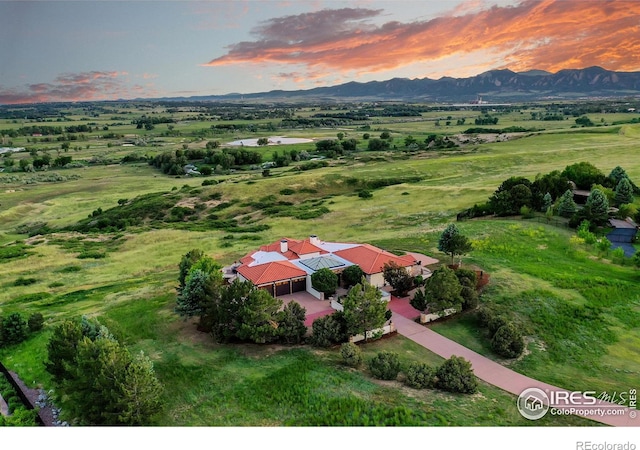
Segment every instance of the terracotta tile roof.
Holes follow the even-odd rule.
[[[328,253],[320,248],[310,243],[309,240],[305,240],[293,243],[289,242],[289,249],[295,253],[299,256],[317,252],[321,254]]]
[[[392,261],[403,267],[414,265],[415,259],[409,255],[405,255],[400,257],[368,244],[363,244],[352,248],[336,251],[335,254],[359,266],[365,273],[370,275],[375,273],[379,273],[383,271],[383,266]]]
[[[307,273],[294,265],[288,261],[276,261],[251,267],[244,265],[240,266],[237,270],[242,276],[251,281],[254,285],[258,286],[268,283],[291,279],[294,278],[306,277]]]

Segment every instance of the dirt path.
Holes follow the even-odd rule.
[[[565,390],[536,380],[513,371],[447,338],[414,321],[394,312],[392,319],[397,328],[398,333],[417,343],[444,358],[448,358],[454,355],[463,357],[471,362],[475,375],[486,382],[500,388],[517,396],[527,388],[536,387],[543,390],[567,392]],[[640,426],[640,418],[636,417],[632,418],[637,413],[634,409],[624,408],[627,412],[623,415],[609,416],[601,416],[594,414],[581,416],[601,423],[613,426]],[[601,403],[602,406],[613,406],[607,403]]]

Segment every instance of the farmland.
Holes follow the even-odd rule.
[[[502,181],[512,176],[535,177],[586,160],[606,174],[620,165],[637,185],[640,180],[639,117],[620,104],[529,104],[484,110],[413,104],[408,116],[387,115],[381,105],[184,105],[134,102],[60,105],[43,110],[3,110],[0,126],[4,146],[26,149],[0,158],[5,170],[0,175],[0,314],[41,312],[46,320],[45,330],[19,345],[0,350],[0,360],[30,385],[52,386],[44,365],[47,340],[54,326],[63,319],[86,315],[97,318],[133,351],[143,350],[153,360],[158,377],[165,386],[165,407],[159,425],[180,426],[387,424],[383,404],[396,408],[397,425],[531,425],[517,413],[514,396],[482,383],[479,394],[466,398],[434,391],[413,391],[396,382],[376,382],[365,372],[343,368],[338,351],[299,347],[218,344],[173,313],[180,256],[197,247],[222,264],[231,263],[256,247],[283,237],[301,238],[315,233],[324,240],[367,242],[395,252],[414,250],[445,260],[437,248],[438,235],[463,209],[486,202]],[[538,220],[477,219],[458,224],[476,247],[462,262],[489,271],[492,280],[480,302],[512,315],[527,335],[527,355],[515,361],[503,361],[494,355],[471,313],[432,326],[434,330],[525,375],[570,389],[620,392],[633,388],[640,374],[640,298],[636,288],[640,274],[628,260],[617,261],[587,245],[571,243],[574,230]],[[246,147],[260,155],[260,164],[213,164],[213,155],[224,151],[230,141],[273,136],[313,139],[312,143]],[[442,358],[398,336],[364,345],[366,356],[385,348],[399,352],[405,361],[419,360],[438,365]],[[167,174],[149,162],[162,153],[186,155],[191,151],[194,167],[211,167],[211,175]],[[328,139],[356,140],[355,149],[341,154],[321,153],[315,143]],[[499,120],[488,128],[527,130],[488,134],[464,132],[487,114]],[[42,171],[28,166],[47,153],[52,159],[69,156],[72,162]],[[591,425],[586,419],[547,418],[536,425]],[[388,132],[387,148],[369,151],[368,142]],[[424,144],[433,135],[457,143],[440,149]],[[371,108],[381,114],[348,120],[344,114]],[[262,163],[287,155],[281,164],[265,169]],[[575,119],[587,115],[594,126],[577,126]],[[546,114],[560,114],[563,120],[538,120]],[[45,127],[61,127],[61,133],[47,136]],[[353,410],[370,410],[372,414],[348,415]],[[363,190],[373,194],[369,199],[358,196]],[[15,283],[18,279],[34,280],[30,284]],[[83,132],[68,131],[84,125]]]

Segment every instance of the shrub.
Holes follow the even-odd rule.
[[[395,352],[381,351],[369,361],[368,366],[371,373],[375,378],[383,380],[395,380],[400,372],[401,367],[398,355]]]
[[[367,190],[362,190],[358,192],[358,197],[364,199],[368,199],[373,197],[373,194]]]
[[[34,313],[29,316],[27,323],[29,331],[32,333],[36,332],[42,329],[44,325],[44,318],[42,314],[40,313]]]
[[[625,258],[625,253],[623,248],[619,247],[617,247],[611,252],[612,261],[617,264],[624,264]]]
[[[94,250],[87,250],[82,252],[76,257],[79,259],[101,259],[106,257],[106,253]]]
[[[207,179],[202,182],[202,186],[209,186],[218,184],[219,183],[215,180],[211,179]]]
[[[285,188],[279,191],[280,195],[291,195],[295,193],[295,190],[290,188]]]
[[[454,355],[443,363],[436,371],[437,380],[436,385],[440,389],[451,392],[464,393],[474,393],[477,391],[478,383],[471,366],[471,363],[463,358]]]
[[[351,367],[357,367],[361,364],[362,360],[362,354],[360,348],[355,344],[350,342],[342,343],[340,350],[343,361],[345,364]]]
[[[496,315],[488,322],[487,327],[491,336],[492,336],[496,333],[498,329],[510,323],[507,318],[504,317],[500,315]]]
[[[525,205],[520,208],[520,214],[524,217],[522,218],[528,219],[532,218],[535,216],[534,211],[533,209]]]
[[[435,378],[435,369],[424,363],[418,362],[412,362],[407,368],[405,372],[406,375],[405,384],[411,387],[418,389],[429,388],[434,387],[436,379]]]
[[[498,328],[493,337],[491,343],[492,349],[498,354],[504,357],[511,358],[515,358],[521,355],[524,349],[524,341],[522,335],[513,323],[508,323]]]
[[[34,278],[29,278],[19,277],[14,281],[13,285],[16,286],[27,286],[36,283],[38,280]]]
[[[28,329],[27,322],[21,314],[16,312],[4,317],[2,321],[2,325],[0,328],[0,346],[4,346],[8,345],[17,344],[25,340],[28,335]]]
[[[463,299],[462,308],[464,310],[470,310],[474,309],[478,306],[479,302],[479,295],[475,287],[470,287],[463,284],[462,289],[460,294]]]

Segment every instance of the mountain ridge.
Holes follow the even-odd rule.
[[[480,96],[502,102],[507,101],[539,100],[546,99],[573,99],[585,97],[619,97],[640,96],[640,72],[625,72],[611,71],[598,66],[592,66],[582,69],[563,69],[553,73],[541,70],[531,70],[519,73],[506,69],[490,70],[471,77],[464,78],[442,77],[438,79],[422,78],[396,78],[380,81],[357,82],[353,81],[337,85],[301,90],[279,90],[242,94],[237,93],[231,94],[190,97],[165,97],[161,100],[223,101],[228,100],[255,100],[320,99],[336,101],[345,100],[461,102],[472,102]]]

